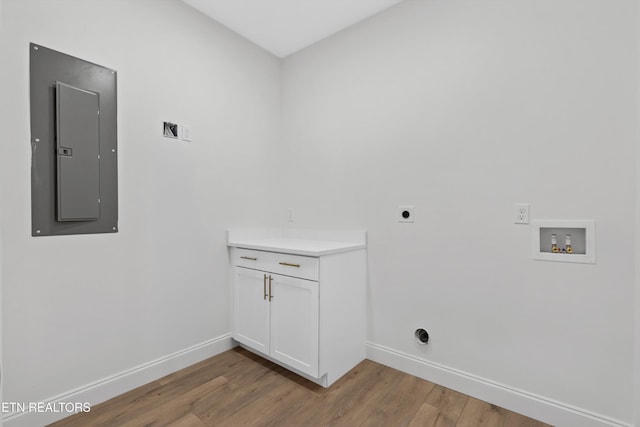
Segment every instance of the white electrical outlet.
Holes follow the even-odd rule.
[[[529,217],[530,205],[526,203],[516,203],[514,207],[514,223],[519,224],[529,224]]]

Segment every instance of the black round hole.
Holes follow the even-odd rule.
[[[405,219],[406,219],[410,217],[410,212],[406,210],[405,209],[402,213],[402,217]]]
[[[427,344],[429,340],[429,336],[428,332],[424,329],[417,329],[415,332],[415,336],[418,341],[423,344]]]

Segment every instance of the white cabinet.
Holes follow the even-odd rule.
[[[318,367],[319,303],[318,282],[277,275],[270,275],[268,279],[272,279],[271,296],[271,319],[270,355],[275,359],[314,377],[318,377]]]
[[[234,338],[239,342],[305,373],[314,377],[318,377],[318,307],[319,303],[318,290],[318,282],[253,270],[245,267],[235,266],[234,331]]]
[[[267,250],[255,249],[261,246],[252,243],[251,249],[243,248],[243,242],[229,242],[232,271],[232,335],[234,340],[242,346],[311,380],[326,387],[330,385],[365,358],[366,318],[366,252],[363,244],[346,249],[344,243],[338,251],[331,251],[325,243],[317,256],[310,256],[315,252],[307,251],[304,256],[295,253],[302,245],[298,239],[294,250],[280,243],[277,247],[265,246]]]
[[[237,341],[245,344],[265,354],[269,354],[270,322],[270,305],[267,300],[268,296],[264,292],[267,275],[261,272],[241,267],[235,267],[234,310],[234,337]]]

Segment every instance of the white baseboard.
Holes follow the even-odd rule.
[[[377,344],[367,342],[367,358],[371,360],[485,401],[558,427],[634,427],[631,424],[531,393],[435,363]]]
[[[231,333],[221,336],[151,361],[128,370],[50,398],[42,402],[46,404],[50,403],[54,405],[60,402],[89,402],[92,406],[155,380],[230,349],[234,346],[231,339]],[[59,420],[73,414],[66,412],[19,412],[8,414],[2,418],[2,426],[7,427],[25,427],[42,426]]]

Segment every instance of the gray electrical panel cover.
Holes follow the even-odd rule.
[[[34,44],[30,44],[30,77],[32,174],[32,236],[104,233],[117,232],[118,211],[117,190],[117,77],[116,71]]]
[[[100,216],[99,209],[99,95],[95,93],[57,82],[56,86],[57,168],[57,195],[58,221],[75,221],[98,220]]]

